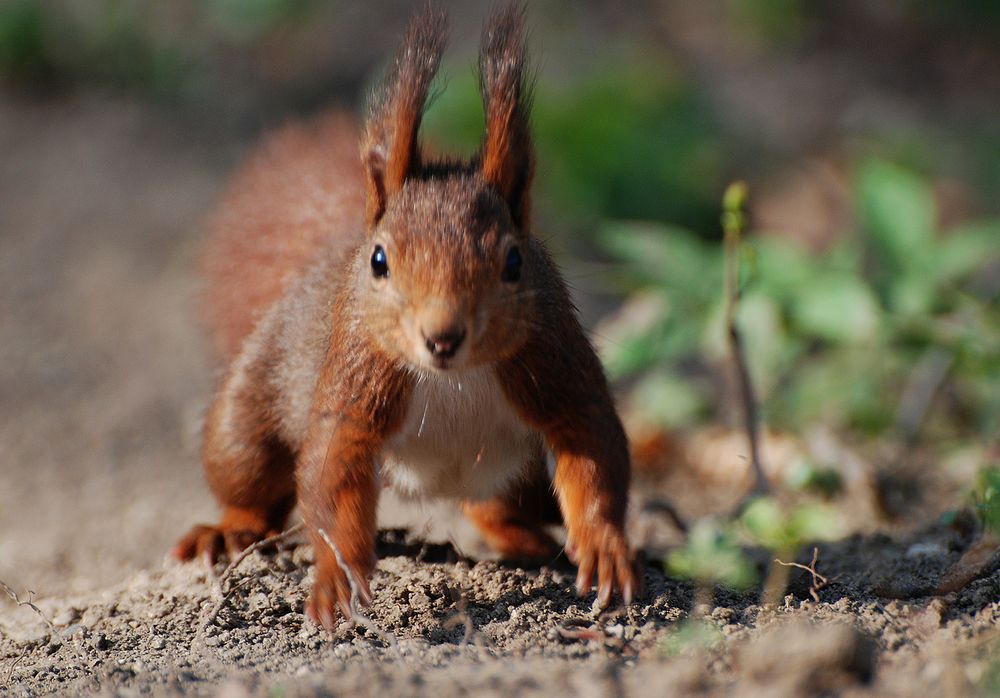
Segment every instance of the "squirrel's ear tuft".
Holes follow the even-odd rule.
[[[362,143],[362,159],[366,188],[366,222],[371,229],[384,214],[389,199],[401,189],[407,177],[419,168],[420,160],[417,136],[431,83],[437,71],[446,40],[446,15],[429,4],[411,19],[390,70],[380,85],[371,95]]]
[[[525,11],[521,2],[512,2],[495,11],[483,30],[479,65],[480,85],[484,107],[486,129],[480,157],[482,173],[487,182],[494,187],[508,203],[514,221],[523,231],[527,228],[530,211],[530,188],[534,166],[534,157],[529,126],[531,86],[526,74],[525,23]]]

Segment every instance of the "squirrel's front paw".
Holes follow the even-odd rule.
[[[197,558],[202,559],[206,565],[211,566],[224,555],[234,558],[247,547],[259,541],[276,534],[278,531],[235,528],[221,524],[214,526],[201,524],[195,526],[176,543],[169,554],[180,561],[185,561]]]
[[[579,531],[567,543],[566,550],[569,557],[579,566],[575,589],[579,595],[585,595],[592,589],[595,570],[598,578],[598,586],[596,606],[601,609],[608,608],[615,590],[619,591],[626,605],[631,603],[634,596],[641,591],[641,577],[623,531],[609,523]]]
[[[352,619],[359,607],[371,605],[372,597],[368,579],[370,570],[361,565],[342,564],[332,555],[318,556],[315,580],[312,591],[305,607],[307,618],[329,630],[336,628],[338,609],[346,619]]]

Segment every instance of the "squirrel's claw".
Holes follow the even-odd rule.
[[[630,604],[641,586],[638,570],[623,534],[610,526],[595,535],[584,535],[574,542],[574,553],[578,560],[578,573],[576,581],[576,592],[582,596],[591,591],[596,570],[598,582],[595,607],[602,610],[609,606],[615,591],[619,591],[625,604]]]
[[[342,614],[345,619],[352,619],[358,612],[358,606],[371,606],[372,598],[367,572],[356,569],[351,564],[344,565],[352,576],[356,593],[356,600],[352,591],[352,586],[345,573],[345,569],[334,563],[333,570],[325,563],[317,566],[315,583],[305,607],[305,613],[310,620],[328,630],[334,630],[338,622],[338,616]]]
[[[262,532],[243,529],[231,529],[221,525],[215,526],[200,524],[193,527],[170,551],[171,556],[181,561],[186,561],[197,558],[201,559],[209,568],[225,555],[233,558],[251,545],[274,534],[271,530]]]
[[[212,566],[218,559],[224,551],[224,543],[223,534],[219,527],[200,524],[195,526],[177,542],[170,552],[171,556],[181,561],[186,561],[198,558],[203,560],[207,566]]]

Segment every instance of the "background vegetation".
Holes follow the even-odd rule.
[[[1000,422],[1000,176],[1000,3],[902,0],[880,3],[789,0],[721,0],[709,3],[532,3],[533,46],[540,55],[534,115],[540,165],[537,179],[538,231],[559,248],[609,370],[643,428],[689,433],[705,425],[740,424],[724,323],[720,199],[729,180],[748,180],[750,223],[740,250],[741,298],[737,319],[764,423],[777,432],[800,437],[819,427],[867,455],[874,470],[911,458],[942,467],[955,452],[970,453],[976,470],[996,465]],[[1,0],[0,5],[0,77],[9,96],[51,103],[102,93],[150,104],[179,122],[226,134],[243,148],[265,127],[332,103],[354,109],[410,11],[409,3],[290,0],[178,0],[165,4],[132,0]],[[426,133],[437,147],[473,149],[480,139],[482,115],[471,67],[482,2],[454,6],[456,44],[446,67],[448,82],[426,117]],[[699,529],[675,557],[675,571],[702,582],[748,583],[745,566],[732,558],[732,530]],[[740,524],[743,538],[788,557],[819,532],[817,512],[763,507],[748,510]],[[995,487],[986,469],[975,500],[987,521]],[[797,476],[801,483],[823,483],[823,464],[812,464]]]

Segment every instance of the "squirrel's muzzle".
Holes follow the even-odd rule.
[[[433,358],[438,359],[449,359],[454,357],[463,342],[465,338],[465,329],[464,328],[451,328],[443,332],[436,333],[429,336],[425,335],[425,342],[427,349]]]

